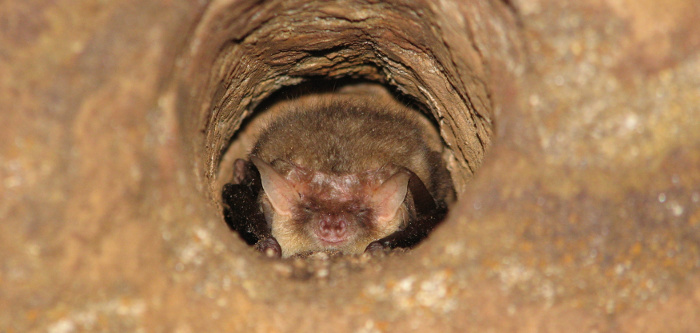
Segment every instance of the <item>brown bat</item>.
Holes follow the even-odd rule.
[[[355,254],[387,248],[412,247],[425,237],[443,218],[447,211],[446,199],[452,190],[451,180],[438,152],[431,150],[426,142],[423,127],[412,110],[373,106],[348,98],[336,98],[289,111],[270,124],[261,134],[251,153],[248,161],[240,159],[234,163],[234,184],[227,184],[223,191],[226,222],[248,242],[264,252],[283,257],[312,252],[333,250],[348,254]]]

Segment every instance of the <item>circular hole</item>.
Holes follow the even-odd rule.
[[[254,139],[255,126],[251,115],[262,109],[272,109],[284,94],[299,94],[298,89],[307,89],[315,94],[320,93],[313,85],[319,82],[333,82],[343,89],[371,89],[373,94],[386,88],[405,102],[409,101],[432,120],[444,146],[444,157],[458,197],[479,167],[492,136],[490,103],[484,79],[477,76],[468,63],[455,63],[454,55],[442,39],[437,25],[421,12],[408,7],[391,4],[372,4],[351,1],[347,5],[355,10],[339,10],[338,4],[321,2],[278,4],[272,6],[257,4],[245,9],[212,6],[197,29],[189,54],[184,57],[181,80],[178,89],[178,114],[186,145],[201,191],[221,207],[220,195],[222,186],[231,180],[234,159],[246,154]],[[464,54],[464,59],[479,59],[477,55],[470,58]]]

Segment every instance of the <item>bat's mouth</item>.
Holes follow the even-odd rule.
[[[347,243],[349,238],[347,234],[333,234],[329,235],[329,234],[317,231],[315,234],[319,242],[324,248],[328,248],[339,247]]]
[[[317,234],[318,238],[323,246],[326,247],[330,247],[339,246],[347,242],[348,237],[333,237],[329,238],[321,237],[321,236]]]

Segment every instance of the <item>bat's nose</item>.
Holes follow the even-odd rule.
[[[345,219],[331,216],[321,220],[319,226],[317,233],[320,239],[326,242],[332,243],[336,243],[341,242],[347,239],[347,222]]]

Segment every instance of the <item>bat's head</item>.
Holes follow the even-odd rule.
[[[260,172],[263,191],[260,200],[272,233],[282,248],[282,256],[286,257],[299,253],[329,250],[337,250],[349,254],[362,253],[370,242],[383,238],[400,229],[408,218],[408,211],[404,203],[407,192],[409,173],[398,168],[383,168],[356,173],[338,175],[309,170],[285,161],[275,161],[273,166],[254,156],[250,158]]]

